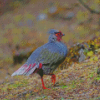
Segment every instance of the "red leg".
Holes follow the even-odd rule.
[[[39,67],[34,73],[38,72],[40,68],[41,70],[42,66],[42,62],[41,64],[40,62]]]
[[[51,78],[54,86],[55,83],[56,81],[56,76],[53,74]]]
[[[43,68],[42,67],[42,63],[39,64],[39,69]]]
[[[44,86],[44,84],[43,77],[41,78],[42,84],[43,89],[49,89]]]

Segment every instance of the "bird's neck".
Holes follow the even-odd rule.
[[[50,35],[49,38],[49,42],[56,42],[56,37],[55,37],[52,35]]]
[[[67,47],[63,42],[59,41],[57,41],[56,44],[60,47],[66,57],[67,51]]]
[[[59,36],[57,38],[58,43],[59,42],[63,39]]]

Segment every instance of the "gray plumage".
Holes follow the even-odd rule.
[[[24,65],[22,66],[16,71],[12,74],[12,76],[19,75],[29,75],[33,73],[38,69],[39,69],[39,64],[42,63],[42,67],[41,69],[43,70],[43,74],[48,74],[53,73],[54,70],[58,67],[61,62],[63,62],[67,54],[67,48],[65,44],[60,41],[57,41],[56,32],[59,32],[56,30],[52,29],[49,31],[49,35],[50,34],[48,43],[47,43],[40,47],[35,50],[30,56]]]

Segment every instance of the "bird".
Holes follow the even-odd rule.
[[[51,81],[53,84],[54,85],[56,81],[56,75],[53,73],[56,68],[64,61],[67,55],[68,50],[66,45],[64,45],[66,44],[62,42],[62,38],[64,35],[62,32],[55,29],[50,29],[48,32],[49,35],[48,42],[40,47],[39,47],[34,51],[33,52],[29,57],[25,63],[16,71],[10,76],[20,75],[24,75],[28,76],[33,74],[36,73],[40,75],[42,84],[42,88],[44,89],[48,89],[50,88],[46,88],[44,84],[43,77],[45,75],[50,75],[51,77]]]

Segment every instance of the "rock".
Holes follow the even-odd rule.
[[[69,19],[73,18],[75,14],[73,12],[69,12],[65,15],[67,19]]]
[[[85,60],[86,56],[84,54],[84,50],[82,49],[80,49],[78,53],[79,53],[80,57],[79,58],[79,62],[81,62]]]
[[[87,51],[88,49],[89,51],[89,47],[88,43],[84,42],[83,45]]]
[[[51,7],[49,10],[49,14],[50,12],[51,14],[56,12],[57,11],[57,7],[53,6],[55,7]]]
[[[47,14],[44,14],[42,13],[38,15],[37,20],[42,20],[47,19]]]

